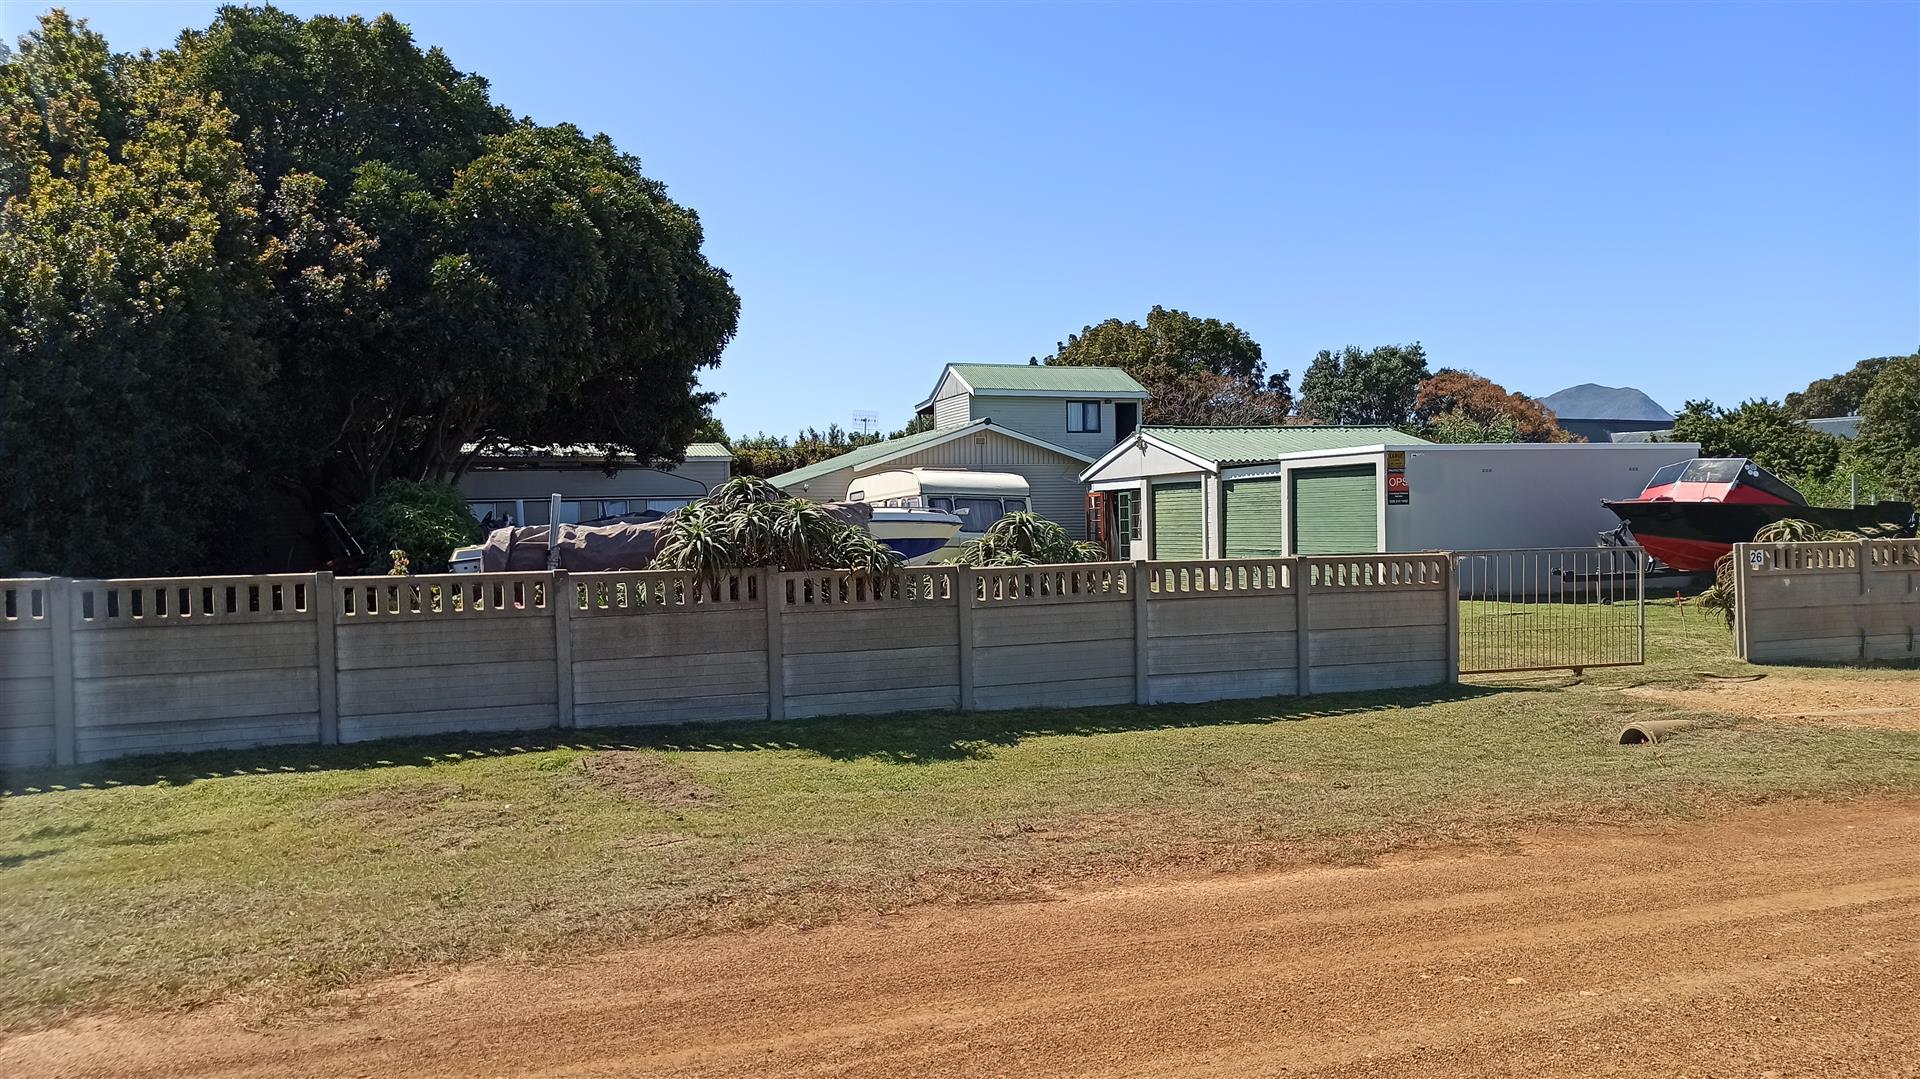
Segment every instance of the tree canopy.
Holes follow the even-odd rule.
[[[1255,425],[1282,422],[1293,406],[1288,370],[1269,375],[1258,342],[1234,324],[1156,305],[1149,311],[1145,324],[1113,318],[1087,327],[1060,343],[1042,362],[1051,365],[1122,367],[1152,394],[1143,410],[1144,423],[1210,426]]]
[[[1300,413],[1314,422],[1325,424],[1404,426],[1412,422],[1420,384],[1430,376],[1424,348],[1418,342],[1408,345],[1387,345],[1365,350],[1349,345],[1337,353],[1322,349],[1305,371],[1300,386]]]
[[[1808,419],[1854,415],[1860,413],[1867,396],[1880,372],[1904,357],[1887,356],[1861,360],[1846,372],[1813,381],[1804,391],[1787,394],[1783,404],[1787,412],[1796,418]]]
[[[1441,442],[1569,442],[1573,438],[1558,425],[1556,416],[1540,402],[1469,371],[1444,368],[1417,384],[1413,414],[1425,437]]]
[[[1746,457],[1792,481],[1825,479],[1840,467],[1843,445],[1839,438],[1808,427],[1777,402],[1755,399],[1728,410],[1706,400],[1688,401],[1672,428],[1674,441],[1700,443],[1702,457]]]
[[[1920,354],[1892,359],[1882,368],[1860,406],[1862,419],[1859,437],[1849,453],[1853,460],[1887,478],[1889,489],[1894,496],[1907,500],[1920,500]]]
[[[241,517],[270,484],[298,495],[305,516],[362,502],[387,479],[444,480],[458,475],[469,449],[493,444],[592,443],[654,461],[672,457],[695,435],[713,398],[697,385],[736,330],[739,302],[724,273],[704,258],[700,222],[605,137],[516,119],[491,102],[485,80],[460,71],[389,16],[300,19],[272,8],[231,7],[160,55],[116,55],[82,23],[52,12],[0,69],[0,188],[8,245],[0,260],[0,310],[8,332],[0,400],[0,475],[53,474],[63,490],[7,484],[14,559],[54,569],[101,572],[175,572],[211,562],[210,537],[253,527]],[[94,549],[87,507],[120,515],[153,513],[153,532],[113,549]]]

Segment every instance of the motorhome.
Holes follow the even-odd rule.
[[[1031,509],[1029,482],[1022,475],[1010,473],[919,467],[872,474],[857,478],[848,492],[847,501],[864,501],[877,508],[926,508],[948,512],[960,517],[961,527],[944,549],[933,556],[933,561],[949,561],[962,544],[978,538],[1005,514]]]

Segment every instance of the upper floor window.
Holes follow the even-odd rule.
[[[1100,413],[1100,404],[1096,401],[1068,401],[1067,406],[1067,430],[1072,433],[1100,432],[1101,428]]]

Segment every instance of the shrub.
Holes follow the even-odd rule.
[[[706,499],[674,514],[666,521],[653,565],[657,568],[691,570],[700,581],[710,582],[734,569],[762,567],[791,572],[815,569],[846,568],[872,575],[891,573],[902,566],[902,557],[861,527],[848,524],[815,502],[786,497],[760,479],[744,477],[726,483]]]
[[[481,541],[485,534],[472,515],[463,494],[454,486],[436,482],[395,480],[385,484],[352,515],[367,551],[404,551],[412,564],[429,573],[445,572],[454,547]]]
[[[1029,511],[1008,513],[990,527],[980,538],[964,544],[956,561],[962,564],[987,567],[1056,564],[1100,561],[1105,558],[1105,551],[1097,544],[1073,541],[1059,524]]]

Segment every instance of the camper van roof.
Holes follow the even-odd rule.
[[[950,468],[917,467],[909,469],[880,472],[861,477],[853,484],[871,496],[876,490],[887,490],[889,485],[910,483],[924,491],[990,496],[1025,496],[1029,494],[1029,482],[1019,474]]]

